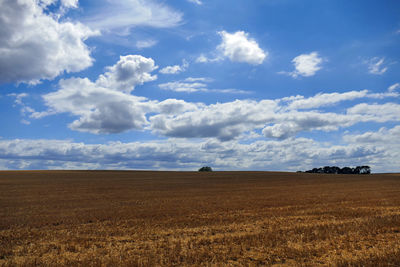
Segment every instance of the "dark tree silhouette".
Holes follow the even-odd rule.
[[[313,168],[312,170],[304,171],[307,173],[317,173],[336,174],[370,174],[372,169],[368,166],[358,166],[354,168],[346,167],[340,168],[336,166],[326,166],[322,168]]]
[[[371,172],[371,168],[368,166],[361,166],[360,173],[361,174],[370,174]]]
[[[212,168],[208,166],[204,166],[202,167],[197,171],[202,172],[212,172]]]
[[[342,168],[340,173],[343,174],[352,174],[354,173],[352,168],[348,167],[344,167]]]

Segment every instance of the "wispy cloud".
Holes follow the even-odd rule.
[[[187,0],[187,1],[198,5],[202,5],[203,3],[199,0]]]
[[[400,88],[400,83],[396,83],[392,85],[388,88],[389,93],[390,92],[393,92]]]
[[[202,63],[215,62],[219,61],[223,59],[221,56],[213,57],[207,57],[206,55],[202,54],[201,55],[197,57],[196,62],[198,63]]]
[[[182,20],[183,14],[156,0],[132,0],[128,1],[120,0],[107,1],[101,0],[95,9],[87,11],[91,14],[82,20],[91,27],[97,29],[104,31],[109,31],[117,29],[124,31],[125,30],[137,26],[146,26],[160,28],[167,28],[174,27],[180,24]]]
[[[212,79],[206,78],[196,78],[190,77],[183,80],[159,84],[159,89],[177,92],[193,93],[196,92],[223,93],[232,94],[248,94],[252,92],[247,91],[229,88],[225,89],[212,89],[208,88],[208,83],[213,81]]]
[[[387,65],[385,62],[385,58],[381,57],[374,57],[369,60],[365,61],[365,65],[366,63],[368,67],[368,72],[371,74],[377,75],[381,75],[385,73],[388,69]]]
[[[185,60],[183,60],[182,65],[177,65],[169,66],[165,67],[160,70],[160,73],[165,74],[177,74],[186,71],[186,70],[189,66],[189,63]]]
[[[157,44],[158,42],[155,40],[150,39],[148,40],[140,40],[136,42],[136,46],[138,49],[142,49],[151,47]]]

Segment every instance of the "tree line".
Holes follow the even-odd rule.
[[[349,167],[345,167],[341,168],[336,166],[326,166],[322,168],[314,168],[311,170],[304,171],[307,173],[318,173],[337,174],[370,174],[372,169],[368,166],[358,166],[354,168]]]

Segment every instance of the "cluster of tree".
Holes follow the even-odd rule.
[[[368,166],[358,166],[354,168],[346,167],[340,168],[336,166],[326,166],[322,168],[313,168],[312,170],[304,171],[307,173],[319,173],[338,174],[370,174],[371,172],[371,168]]]
[[[202,167],[197,171],[202,172],[212,172],[212,168],[208,166],[203,166],[205,167]]]

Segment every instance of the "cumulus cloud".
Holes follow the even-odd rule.
[[[340,93],[324,93],[309,97],[295,96],[272,100],[266,99],[257,101],[253,100],[236,100],[231,102],[210,104],[194,103],[173,99],[168,99],[161,102],[135,96],[130,94],[135,86],[157,79],[150,73],[156,69],[153,59],[135,55],[121,56],[119,61],[111,67],[94,82],[86,78],[72,78],[59,81],[59,90],[42,96],[48,109],[42,112],[31,112],[32,119],[59,113],[68,113],[79,117],[68,126],[74,130],[96,133],[117,133],[129,130],[148,130],[158,135],[174,138],[214,138],[225,142],[243,137],[254,131],[260,131],[266,138],[287,139],[295,137],[299,132],[320,131],[333,131],[351,126],[361,122],[393,122],[400,121],[400,105],[393,103],[375,104],[361,103],[351,107],[338,109],[334,112],[326,112],[322,108],[355,99],[392,97],[394,93],[385,93],[375,94],[365,90]],[[234,89],[208,89],[209,84],[213,80],[201,77],[190,77],[180,81],[159,84],[160,89],[178,92],[199,92],[242,93]]]
[[[278,115],[273,124],[265,127],[262,131],[265,137],[281,139],[285,139],[296,136],[300,132],[307,132],[315,130],[324,131],[333,131],[338,129],[341,127],[348,127],[358,122],[358,117],[334,113],[325,113],[313,111],[301,112],[292,111]]]
[[[266,121],[274,117],[274,111],[277,107],[276,101],[264,100],[259,102],[247,100],[237,100],[233,102],[221,103],[200,107],[197,110],[171,116],[164,114],[155,115],[150,118],[151,125],[151,129],[157,133],[167,136],[174,137],[195,138],[216,137],[221,140],[225,141],[233,139],[242,133],[264,125]]]
[[[347,108],[347,113],[353,115],[361,115],[362,117],[361,119],[365,121],[369,120],[378,122],[395,121],[400,121],[400,105],[396,103],[372,104],[362,103],[354,106],[348,109]]]
[[[384,74],[388,69],[388,68],[385,63],[385,58],[383,58],[375,57],[371,59],[364,62],[367,64],[369,73],[371,74],[380,75]]]
[[[179,114],[184,112],[196,110],[199,106],[203,106],[205,104],[197,103],[189,103],[182,100],[172,99],[167,99],[157,104],[158,111],[163,114],[173,115],[175,114]]]
[[[147,101],[146,99],[127,94],[111,88],[104,87],[85,78],[69,78],[71,79],[59,81],[60,90],[43,96],[46,104],[49,108],[48,113],[52,114],[59,113],[69,113],[79,117],[69,125],[70,129],[81,131],[95,133],[117,133],[132,129],[142,129],[147,122],[145,115],[151,108],[152,102]],[[33,117],[36,117],[34,112]]]
[[[126,56],[121,56],[119,61],[113,66],[107,68],[108,71],[104,74],[100,75],[96,83],[97,85],[108,88],[125,92],[129,92],[133,90],[136,85],[141,85],[146,82],[153,81],[157,79],[157,75],[151,75],[151,72],[158,68],[155,64],[154,60],[150,58],[146,58],[142,56],[138,55],[128,55]]]
[[[353,91],[342,93],[320,93],[312,97],[304,98],[306,97],[300,96],[283,98],[282,100],[289,102],[288,107],[290,109],[306,109],[317,108],[322,106],[333,105],[340,102],[345,101],[366,97],[368,94],[368,90],[364,90],[360,91]]]
[[[296,135],[301,132],[307,132],[316,130],[321,131],[333,131],[351,126],[361,122],[375,122],[382,123],[391,121],[395,122],[400,120],[400,105],[394,103],[376,104],[371,104],[361,103],[349,108],[343,113],[339,113],[315,111],[300,111],[296,110],[286,111],[276,114],[274,120],[270,122],[272,124],[265,127],[262,132],[266,137],[271,138],[285,139]]]
[[[20,1],[8,0],[2,0],[0,6],[0,83],[9,82],[22,82],[36,84],[43,79],[53,79],[64,72],[78,72],[92,65],[93,61],[90,55],[90,49],[85,45],[84,41],[91,36],[98,34],[82,24],[69,21],[62,22],[58,20],[53,16],[44,11],[47,5],[54,1],[48,2],[29,0]],[[62,4],[67,7],[74,7],[77,1],[62,1]]]
[[[118,30],[127,31],[131,28],[137,26],[146,26],[160,28],[165,28],[174,27],[180,24],[182,20],[182,13],[171,8],[159,1],[153,0],[131,0],[127,1],[123,0],[116,0],[112,1],[101,1],[97,8],[92,9],[92,14],[83,19],[88,25],[95,29],[106,31]]]
[[[318,70],[319,71],[322,67],[321,66],[323,60],[319,55],[317,52],[313,52],[309,54],[302,54],[296,57],[292,60],[292,62],[295,68],[296,69],[292,72],[286,73],[288,72],[280,72],[286,74],[287,74],[293,77],[294,78],[296,78],[300,76],[307,77],[314,76]]]
[[[398,125],[390,129],[388,129],[384,127],[379,129],[377,132],[371,132],[373,131],[362,133],[364,134],[346,134],[343,138],[346,142],[351,143],[367,144],[382,145],[395,145],[400,146],[400,143],[397,141],[400,140],[400,125]]]
[[[59,113],[69,113],[79,117],[68,126],[74,130],[96,133],[117,133],[133,129],[142,129],[147,123],[146,113],[154,110],[154,101],[150,101],[142,97],[137,97],[129,94],[136,86],[156,79],[156,76],[152,76],[150,72],[156,69],[154,62],[151,58],[147,58],[136,55],[129,55],[125,56],[121,56],[119,61],[114,65],[107,68],[107,72],[99,76],[97,80],[93,82],[86,78],[72,78],[60,81],[58,91],[47,94],[42,97],[48,107],[48,111],[31,113],[31,117],[36,118]]]
[[[205,138],[214,137],[222,141],[226,141],[236,139],[245,132],[261,129],[264,136],[270,138],[285,139],[296,136],[299,132],[320,131],[334,131],[354,125],[360,122],[367,122],[372,121],[381,123],[391,121],[400,121],[399,105],[393,103],[377,104],[359,104],[347,109],[335,112],[325,112],[321,110],[309,110],[333,105],[342,101],[369,96],[366,90],[332,94],[331,101],[326,101],[327,96],[318,95],[308,98],[300,96],[295,97],[290,101],[286,98],[282,99],[254,101],[248,100],[238,100],[231,102],[203,106],[191,111],[176,115],[158,114],[150,117],[150,127],[155,133],[170,137],[191,138]]]
[[[400,158],[400,144],[398,140],[400,140],[400,125],[397,125],[392,128],[388,129],[384,127],[375,132],[371,131],[359,134],[346,134],[343,138],[344,141],[350,144],[357,144],[363,147],[367,150],[371,150],[373,149],[381,151],[378,158],[373,155],[369,155],[368,160],[369,164],[374,165],[378,168],[378,171],[385,172],[399,172],[399,168],[400,164],[399,160]]]
[[[160,70],[160,73],[165,74],[177,74],[186,71],[186,70],[189,66],[189,63],[185,60],[183,60],[182,65],[177,65],[169,66],[165,67]]]
[[[248,33],[242,31],[238,31],[234,33],[229,33],[225,31],[218,32],[222,39],[222,43],[218,46],[218,50],[220,50],[223,56],[228,58],[234,62],[239,62],[248,63],[253,65],[257,65],[262,64],[265,59],[268,55],[268,53],[262,50],[254,39],[250,38]]]

